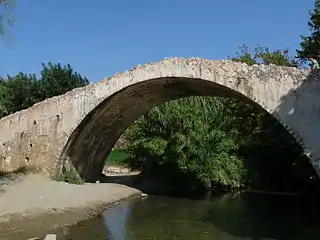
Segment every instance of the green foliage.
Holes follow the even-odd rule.
[[[172,183],[176,182],[178,176],[192,176],[194,180],[208,188],[212,188],[215,185],[231,186],[240,185],[241,182],[245,181],[246,173],[243,166],[243,161],[237,154],[242,139],[238,139],[237,129],[232,126],[233,122],[226,118],[223,113],[228,110],[223,103],[225,99],[191,97],[191,98],[181,99],[166,103],[150,110],[140,119],[135,123],[128,135],[128,139],[131,144],[129,147],[135,165],[142,164],[144,173],[156,176],[160,175],[154,172],[160,169],[160,174],[164,174],[163,170],[165,167],[165,178]]]
[[[116,165],[123,166],[127,165],[127,160],[129,156],[129,155],[125,150],[119,149],[114,149],[109,153],[108,157],[106,161],[106,165]]]
[[[249,49],[246,45],[242,45],[241,47],[240,45],[240,53],[238,52],[236,53],[236,57],[230,59],[234,61],[247,63],[249,65],[260,64],[264,64],[268,65],[270,64],[274,64],[278,66],[299,67],[300,63],[296,60],[293,57],[289,56],[289,51],[288,49],[282,50],[276,49],[278,50],[271,51],[269,47],[265,46],[258,45],[254,48],[252,54],[249,50]]]
[[[9,100],[11,103],[11,108],[9,109],[9,113],[12,113],[29,107],[38,102],[38,96],[37,92],[39,88],[39,84],[34,74],[30,75],[22,73],[18,73],[16,76],[12,77],[9,76],[5,82],[5,84],[9,91],[10,97],[9,95]]]
[[[59,95],[75,88],[84,86],[90,84],[87,78],[83,77],[78,73],[74,71],[72,67],[68,64],[65,66],[61,66],[61,64],[53,64],[49,61],[48,65],[42,64],[41,77],[39,81],[40,87],[39,98],[41,101],[50,97]]]
[[[4,116],[9,114],[10,113],[10,109],[12,109],[12,104],[10,100],[11,96],[10,94],[10,90],[3,79],[1,77],[0,79],[0,118]]]
[[[304,61],[305,61],[306,58],[311,57],[319,61],[320,59],[320,55],[319,57],[320,51],[320,0],[316,0],[315,3],[314,8],[313,10],[309,12],[310,16],[308,23],[309,28],[311,33],[310,32],[310,36],[301,36],[302,41],[301,41],[300,45],[301,49],[297,50],[297,57]]]
[[[74,169],[63,169],[62,173],[58,175],[53,178],[56,181],[67,182],[67,183],[80,185],[84,184],[84,182],[82,178],[79,175]]]
[[[7,79],[0,79],[0,117],[2,117],[10,114],[30,107],[36,103],[51,97],[59,95],[75,88],[87,85],[89,82],[87,78],[83,77],[78,73],[74,71],[70,65],[62,66],[59,64],[53,64],[49,62],[48,65],[42,64],[43,68],[39,79],[33,74],[18,73],[16,76],[8,76]]]

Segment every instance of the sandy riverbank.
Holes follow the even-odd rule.
[[[98,213],[102,208],[122,200],[141,193],[139,190],[122,185],[113,183],[95,183],[80,185],[75,185],[53,181],[46,177],[38,174],[33,174],[22,177],[19,177],[13,184],[10,182],[0,185],[1,189],[0,194],[0,239],[27,239],[33,237],[42,236],[45,232],[64,225],[75,223]]]

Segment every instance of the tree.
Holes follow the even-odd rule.
[[[300,44],[301,49],[297,49],[297,57],[304,62],[306,58],[311,57],[319,61],[320,59],[320,55],[319,57],[320,51],[320,0],[316,0],[315,3],[313,11],[309,11],[310,17],[309,21],[308,22],[309,29],[311,33],[310,36],[301,36],[302,41]]]
[[[42,69],[40,78],[38,80],[35,74],[18,73],[16,76],[8,76],[7,79],[0,78],[0,117],[2,117],[27,108],[30,107],[36,103],[51,97],[63,94],[75,88],[84,86],[90,83],[86,77],[83,77],[72,68],[69,64],[64,66],[60,64],[53,64],[49,62],[48,64],[42,64]]]
[[[85,77],[82,77],[78,72],[74,71],[70,64],[63,66],[60,64],[54,64],[50,62],[47,65],[42,62],[42,67],[41,76],[39,80],[39,100],[41,101],[54,96],[60,95],[75,88],[84,86],[89,84],[89,80]]]
[[[13,27],[14,21],[12,17],[12,11],[14,7],[14,0],[0,0],[0,37],[3,38],[7,37],[10,32],[11,28]]]
[[[4,79],[0,77],[0,118],[1,118],[9,114],[12,104],[10,100],[10,92],[5,80]]]
[[[27,108],[39,101],[39,98],[37,93],[38,91],[38,81],[35,75],[36,74],[27,74],[19,72],[16,76],[13,77],[9,76],[8,77],[6,81],[6,87],[8,88],[8,92],[9,94],[8,99],[11,103],[8,114],[10,114]]]
[[[287,49],[282,50],[278,49],[273,51],[271,51],[269,47],[261,45],[258,45],[254,48],[252,54],[249,50],[248,46],[244,45],[242,45],[238,48],[240,48],[240,53],[238,52],[236,53],[236,57],[231,58],[231,60],[239,62],[243,62],[251,66],[251,65],[258,64],[263,64],[267,65],[272,64],[279,66],[297,67],[301,66],[299,62],[289,55],[289,50]]]
[[[135,123],[128,134],[128,138],[130,145],[128,149],[132,156],[133,164],[137,161],[141,161],[143,174],[154,177],[168,184],[181,187],[195,186],[200,188],[204,187],[209,189],[220,185],[224,187],[234,187],[238,186],[245,181],[245,171],[242,159],[237,153],[241,142],[243,138],[239,138],[233,117],[225,113],[228,106],[223,103],[227,100],[221,98],[199,97],[191,97],[172,101],[156,107],[150,110],[140,119]],[[188,183],[188,186],[180,186],[185,184]]]

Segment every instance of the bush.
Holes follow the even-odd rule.
[[[78,73],[69,65],[62,66],[61,64],[53,64],[49,62],[48,65],[42,64],[42,70],[39,78],[34,74],[19,73],[14,76],[9,76],[5,79],[0,77],[0,118],[5,116],[32,106],[36,103],[57,95],[63,94],[77,87],[85,86],[89,84],[89,80]]]
[[[72,184],[76,184],[81,185],[79,184],[84,184],[84,182],[83,180],[75,170],[70,168],[70,169],[63,168],[62,172],[58,175],[54,177],[54,180],[58,181],[65,182]]]
[[[135,168],[141,168],[143,175],[154,178],[172,185],[188,185],[211,189],[217,187],[227,189],[248,185],[259,187],[270,187],[287,188],[293,185],[289,182],[302,177],[295,167],[306,161],[301,158],[301,149],[297,148],[293,139],[283,127],[270,115],[256,106],[234,101],[232,99],[217,97],[190,97],[169,102],[151,109],[142,117],[129,127],[125,135],[128,142],[127,150],[130,154],[130,167]]]
[[[211,188],[217,185],[222,185],[226,187],[235,187],[246,181],[246,171],[244,168],[242,157],[238,154],[241,143],[244,139],[239,138],[238,130],[233,126],[234,120],[223,113],[228,110],[225,103],[228,99],[201,97],[192,97],[168,102],[149,111],[140,119],[133,124],[128,132],[127,137],[129,142],[128,151],[131,153],[132,165],[137,166],[141,165],[144,174],[155,176],[164,175],[167,180],[173,182],[177,181],[177,176],[192,176],[194,181],[203,185],[207,188]]]

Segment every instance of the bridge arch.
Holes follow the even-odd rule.
[[[305,151],[319,176],[320,173],[320,86],[319,75],[310,75],[310,72],[288,67],[279,67],[272,65],[259,65],[249,66],[245,64],[231,61],[225,61],[207,60],[199,58],[171,58],[158,62],[139,66],[126,72],[117,74],[94,84],[75,89],[62,95],[51,98],[36,104],[30,108],[15,113],[0,119],[0,171],[11,171],[26,165],[34,165],[50,175],[56,175],[65,165],[72,164],[86,180],[101,172],[102,164],[106,155],[125,128],[148,109],[165,101],[186,96],[229,96],[253,103],[267,111],[283,124]]]
[[[158,63],[142,66],[111,78],[104,80],[108,90],[95,107],[87,113],[71,134],[60,155],[61,160],[72,164],[84,179],[91,181],[101,173],[106,157],[119,137],[129,125],[151,108],[167,101],[190,96],[219,96],[235,98],[255,105],[267,111],[281,122],[293,136],[299,144],[304,145],[303,141],[299,134],[295,134],[290,125],[291,121],[281,117],[287,109],[279,110],[280,100],[289,93],[285,90],[296,88],[300,80],[306,77],[302,72],[291,68],[281,68],[273,66],[254,66],[250,67],[245,64],[228,61],[211,61],[200,59],[169,59]],[[284,78],[291,81],[282,82]],[[291,75],[292,71],[298,75]]]

